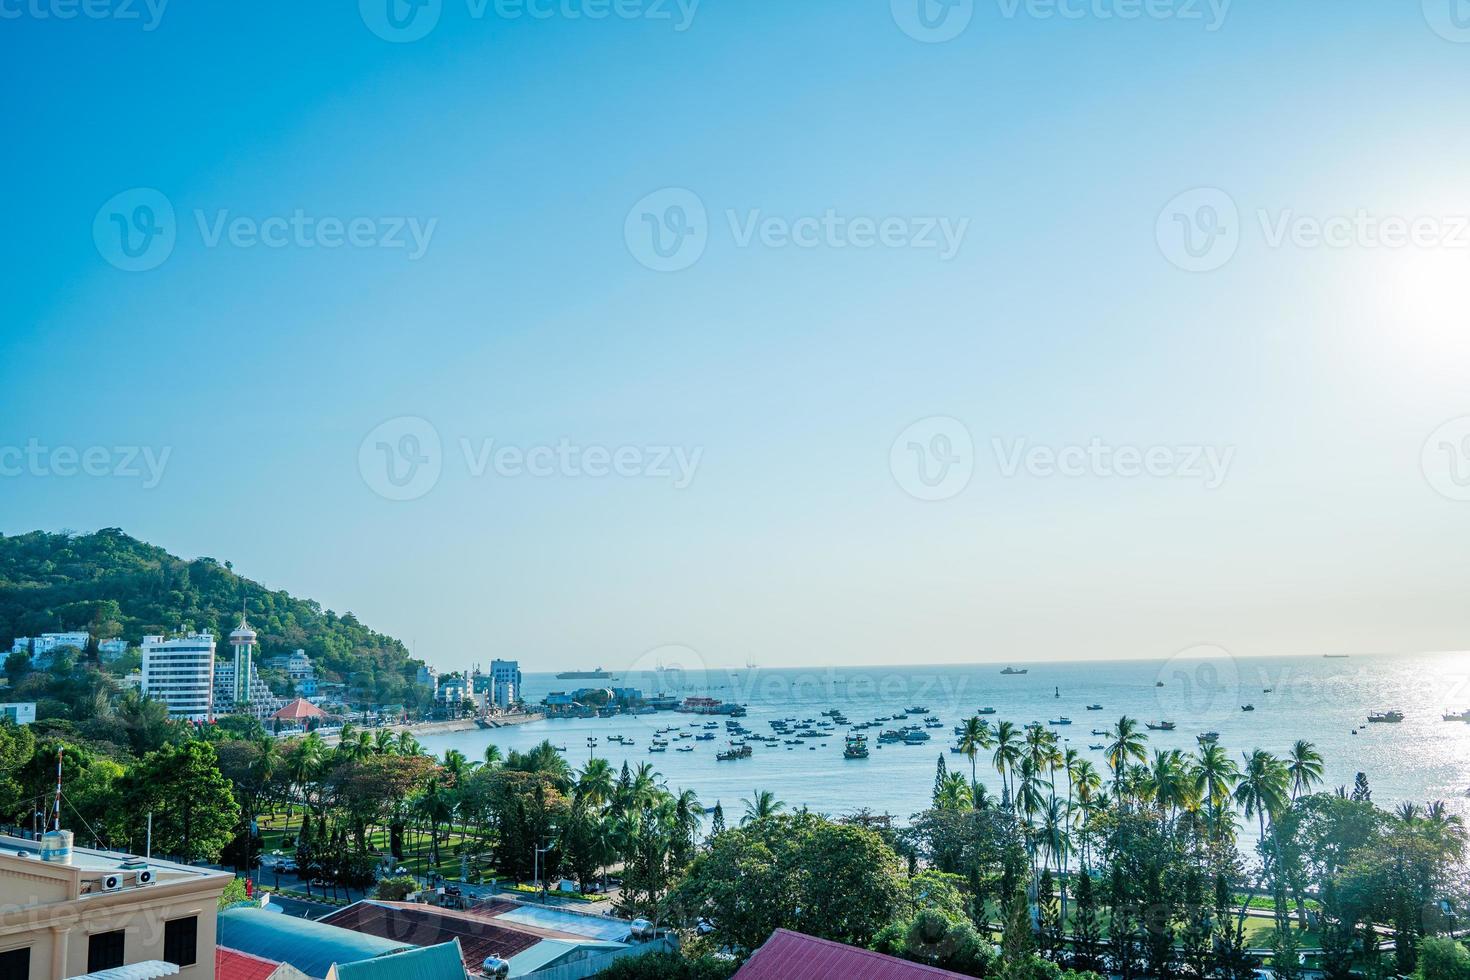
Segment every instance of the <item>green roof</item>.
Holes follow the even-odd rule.
[[[337,980],[453,980],[466,977],[459,941],[455,939],[439,945],[420,947],[361,961],[338,964],[336,974]]]
[[[241,906],[224,909],[218,913],[218,944],[280,962],[285,962],[311,977],[324,978],[334,963],[349,963],[415,947],[410,945],[259,908]]]

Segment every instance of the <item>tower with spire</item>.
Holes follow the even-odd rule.
[[[247,623],[244,605],[242,600],[242,613],[238,627],[230,633],[229,638],[234,657],[234,699],[236,710],[248,709],[251,699],[252,658],[258,634]]]

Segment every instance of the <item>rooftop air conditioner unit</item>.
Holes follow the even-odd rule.
[[[109,874],[104,876],[100,881],[101,888],[105,891],[115,891],[120,889],[122,885],[122,877],[118,874]]]
[[[155,879],[155,871],[146,868],[139,871],[136,876],[136,881],[138,885],[148,885],[154,883]]]

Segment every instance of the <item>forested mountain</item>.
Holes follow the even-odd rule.
[[[379,689],[396,687],[395,678],[412,679],[418,665],[401,642],[367,628],[350,613],[339,615],[311,600],[296,598],[235,574],[228,563],[205,557],[186,561],[110,527],[88,535],[38,532],[0,538],[0,639],[7,651],[14,637],[63,630],[88,630],[97,638],[123,637],[136,645],[144,634],[170,633],[182,629],[210,630],[221,641],[237,623],[243,603],[252,626],[258,631],[263,655],[305,649],[326,679],[350,680],[354,674],[370,674]]]

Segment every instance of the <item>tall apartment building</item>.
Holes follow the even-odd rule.
[[[497,659],[492,661],[490,670],[491,684],[491,696],[495,704],[502,709],[508,709],[520,698],[521,690],[522,676],[518,661]]]
[[[171,639],[159,635],[144,637],[142,647],[142,691],[145,695],[166,702],[171,718],[206,721],[214,717],[213,680],[215,656],[215,639],[210,633],[195,633]]]

